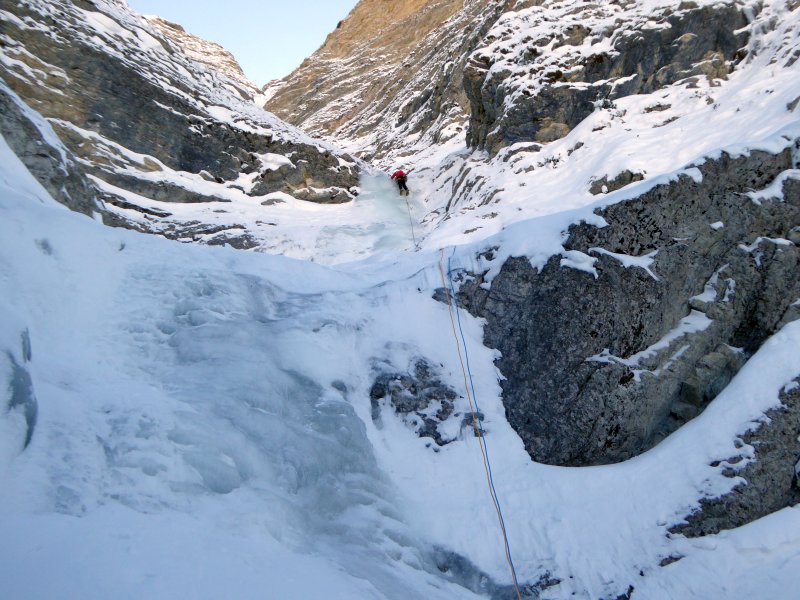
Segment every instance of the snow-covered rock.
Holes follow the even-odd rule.
[[[485,32],[513,1],[489,2],[485,0],[417,0],[401,2],[390,0],[362,0],[328,37],[325,43],[292,74],[266,87],[267,108],[288,122],[342,144],[363,156],[388,167],[408,159],[421,149],[464,137],[466,128],[469,104],[463,87],[463,70],[469,56]]]
[[[504,260],[502,256],[481,259],[477,273],[461,287],[464,302],[476,315],[486,318],[485,343],[503,354],[498,360],[507,415],[535,461],[564,465],[600,464],[627,459],[650,448],[701,412],[723,389],[761,343],[781,327],[794,299],[800,295],[800,254],[796,245],[779,242],[800,222],[800,180],[786,184],[781,200],[754,204],[744,190],[766,188],[793,166],[791,147],[778,154],[754,152],[736,158],[725,155],[699,165],[702,179],[682,175],[607,207],[598,202],[583,224],[570,227],[558,253],[535,265],[525,257]],[[727,227],[713,231],[707,223],[724,216]],[[499,267],[489,286],[483,281]],[[758,242],[743,250],[749,239]]]
[[[180,25],[155,16],[145,16],[148,22],[154,26],[165,37],[176,45],[190,58],[199,63],[206,65],[216,72],[239,85],[239,92],[244,97],[255,101],[260,94],[259,88],[247,78],[233,55],[220,45],[189,33]]]
[[[748,448],[752,454],[749,460],[742,461],[739,457],[734,456],[720,462],[725,475],[735,479],[739,482],[733,493],[717,498],[704,499],[699,509],[687,518],[687,522],[674,528],[673,532],[694,538],[716,534],[721,531],[734,529],[773,513],[800,504],[800,489],[796,467],[792,469],[792,464],[800,451],[800,383],[794,380],[781,391],[781,405],[768,412],[756,428],[742,436],[738,443],[743,448]]]
[[[37,0],[10,5],[1,12],[3,39],[0,96],[4,109],[4,134],[17,152],[37,171],[45,172],[52,193],[66,204],[89,214],[98,213],[109,223],[207,243],[232,243],[241,247],[258,247],[259,241],[237,218],[236,204],[252,205],[280,194],[316,201],[350,202],[358,182],[358,165],[348,155],[303,133],[253,104],[254,88],[244,80],[230,57],[218,48],[187,35],[161,21],[144,19],[118,0],[99,0],[93,3]],[[203,204],[206,210],[228,215],[228,220],[199,239],[193,223],[170,206],[175,203]],[[311,194],[310,189],[329,189],[327,194]],[[49,148],[45,159],[35,147]],[[46,168],[38,163],[54,163]]]
[[[702,0],[698,2],[676,2],[672,0],[650,0],[614,3],[592,3],[575,0],[566,2],[545,2],[504,14],[484,38],[479,49],[471,55],[465,75],[466,89],[472,106],[467,144],[494,152],[518,142],[549,142],[563,137],[593,112],[598,104],[610,109],[616,99],[633,94],[649,94],[680,81],[690,85],[701,78],[716,86],[744,56],[749,30],[746,26],[748,10],[738,1]]]

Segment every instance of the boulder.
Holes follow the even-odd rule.
[[[430,363],[424,359],[416,359],[411,372],[382,372],[377,375],[370,390],[373,421],[381,427],[383,406],[387,403],[400,418],[420,437],[430,438],[439,446],[443,446],[457,439],[443,430],[442,424],[452,417],[464,417],[454,411],[454,403],[458,396],[456,392],[443,383]],[[470,414],[468,418],[470,424],[472,419]]]

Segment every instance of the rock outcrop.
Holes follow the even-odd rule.
[[[373,422],[382,427],[384,407],[389,407],[420,437],[431,438],[437,446],[443,446],[453,441],[461,434],[464,426],[471,426],[472,415],[465,416],[456,411],[454,403],[458,396],[455,391],[442,382],[431,365],[423,359],[418,359],[409,373],[393,372],[382,372],[376,376],[370,391]],[[448,419],[460,417],[460,425],[449,427]]]
[[[654,187],[636,199],[616,204],[598,212],[609,225],[601,228],[586,224],[572,226],[561,256],[553,256],[540,272],[525,258],[510,258],[485,290],[480,276],[461,285],[460,300],[474,314],[486,318],[485,344],[503,353],[496,364],[505,377],[501,383],[507,416],[535,461],[561,465],[591,465],[621,461],[644,451],[697,414],[724,388],[744,362],[783,321],[800,316],[796,302],[800,295],[800,251],[797,244],[800,227],[800,191],[795,155],[790,148],[777,155],[760,152],[709,160],[675,181]],[[751,192],[773,185],[768,193]]]
[[[782,406],[766,414],[768,420],[754,431],[742,436],[740,443],[750,445],[753,449],[754,458],[741,469],[739,464],[740,458],[727,461],[726,475],[732,477],[736,476],[744,479],[744,483],[737,485],[731,493],[717,499],[701,501],[701,509],[687,518],[687,522],[672,529],[672,533],[679,533],[689,537],[698,537],[741,526],[786,507],[800,503],[800,487],[797,470],[800,458],[800,382],[794,382],[781,396]]]
[[[413,146],[424,147],[464,135],[469,105],[463,87],[463,71],[468,57],[494,22],[513,1],[489,2],[482,0],[418,0],[402,2],[387,0],[362,0],[328,37],[322,47],[289,76],[266,87],[266,108],[287,121],[317,135],[333,136],[337,139],[359,140],[360,155],[379,160],[408,154]]]
[[[227,202],[242,197],[256,201],[276,192],[316,202],[348,202],[358,181],[358,166],[353,159],[287,125],[253,105],[254,86],[244,84],[238,70],[227,62],[211,68],[220,56],[165,22],[151,22],[131,12],[121,0],[33,1],[23,3],[5,2],[2,10],[3,38],[0,91],[3,132],[13,149],[59,200],[82,212],[100,214],[108,224],[133,227],[145,231],[180,230],[190,226],[170,219],[169,205],[154,209],[152,201],[167,203]],[[229,230],[227,239],[239,237]]]
[[[564,136],[591,113],[599,103],[611,104],[617,98],[634,94],[649,93],[679,81],[702,77],[712,81],[726,78],[736,61],[743,57],[741,50],[747,42],[745,13],[737,2],[683,2],[655,9],[633,2],[595,3],[571,3],[527,2],[533,6],[505,14],[487,35],[481,48],[472,54],[464,74],[465,89],[471,105],[468,145],[493,152],[518,142],[549,142]]]

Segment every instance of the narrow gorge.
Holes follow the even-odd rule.
[[[800,31],[800,3],[795,0],[630,0],[596,3],[579,0],[361,0],[295,72],[258,89],[227,50],[159,17],[138,15],[122,0],[0,0],[0,131],[3,137],[0,203],[0,422],[0,575],[15,598],[134,598],[303,598],[792,599],[800,582]],[[410,197],[403,199],[388,175],[399,168],[409,172]],[[52,569],[53,588],[32,575],[42,565]]]

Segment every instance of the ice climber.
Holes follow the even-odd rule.
[[[392,174],[390,178],[396,181],[398,185],[399,189],[400,195],[409,195],[409,190],[406,184],[407,178],[407,173],[399,169]]]

